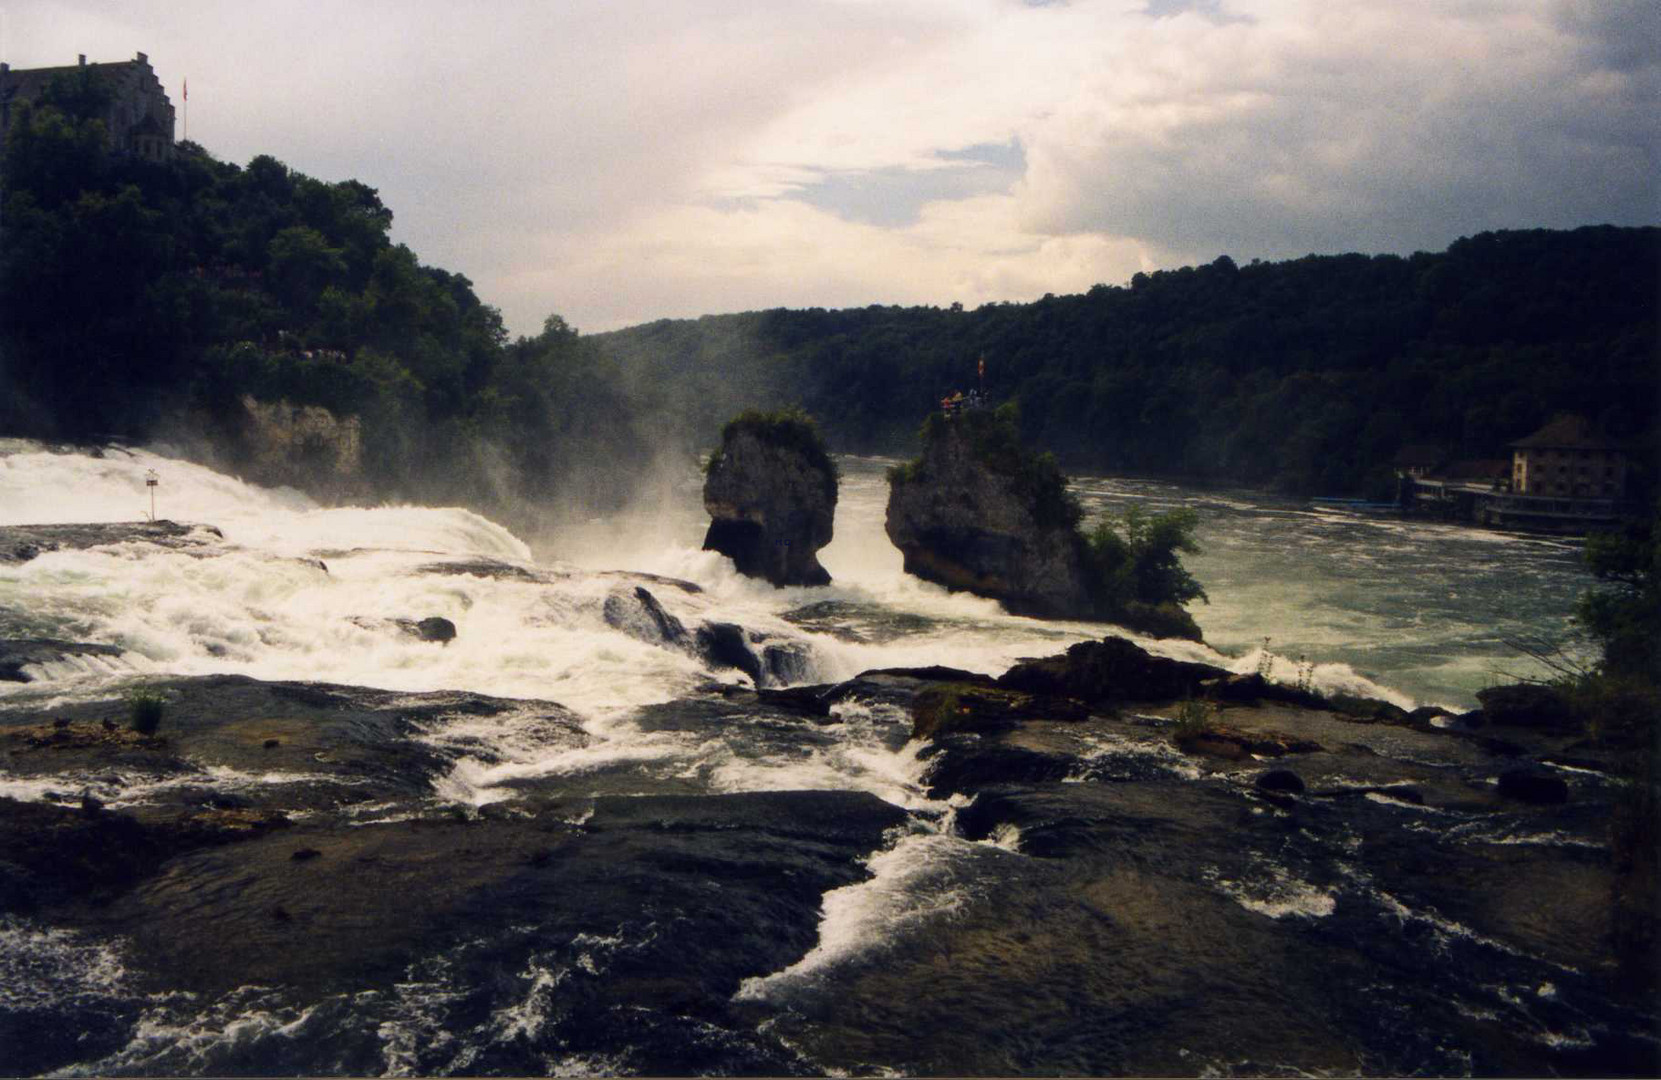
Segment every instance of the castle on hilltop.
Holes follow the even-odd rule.
[[[144,52],[138,52],[134,60],[88,64],[84,54],[79,56],[77,65],[15,70],[0,62],[0,147],[21,107],[38,101],[55,80],[81,77],[96,81],[110,96],[101,119],[105,122],[111,151],[154,161],[168,161],[173,155],[175,110]]]

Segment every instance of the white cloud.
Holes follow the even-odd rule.
[[[509,290],[528,294],[559,293],[566,309],[592,312],[595,321],[582,328],[596,330],[635,322],[642,304],[651,303],[655,317],[688,317],[715,310],[746,310],[778,305],[783,295],[795,306],[846,307],[873,304],[979,304],[1002,299],[1033,299],[1047,292],[1080,291],[1099,281],[1120,279],[1160,264],[1154,252],[1141,242],[1097,235],[1049,236],[1023,230],[1016,201],[1006,194],[930,203],[914,225],[894,229],[853,222],[795,200],[764,200],[736,210],[686,204],[651,214],[604,236],[558,237],[544,250],[547,268],[508,283]]]

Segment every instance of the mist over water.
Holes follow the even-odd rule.
[[[834,541],[820,554],[834,581],[828,588],[776,588],[737,574],[727,559],[702,550],[701,478],[691,463],[665,468],[624,511],[523,540],[466,509],[416,507],[328,508],[291,489],[264,489],[153,450],[111,450],[100,459],[13,443],[0,459],[0,524],[136,520],[148,512],[147,469],[157,470],[159,517],[218,526],[232,550],[209,560],[184,552],[101,550],[55,552],[0,572],[0,613],[31,634],[117,644],[126,651],[118,670],[325,680],[402,690],[454,689],[555,700],[580,711],[607,714],[680,695],[705,675],[691,659],[634,640],[604,624],[599,609],[618,581],[578,571],[637,571],[695,582],[700,593],[660,587],[653,594],[683,621],[724,620],[806,643],[818,681],[836,681],[873,667],[943,664],[996,674],[1022,656],[1045,655],[1111,630],[1097,625],[1009,617],[996,603],[912,579],[883,532],[887,460],[844,458]],[[1509,675],[1540,673],[1507,640],[1571,641],[1573,602],[1589,583],[1576,542],[1329,511],[1257,494],[1198,492],[1155,482],[1085,477],[1074,482],[1090,521],[1137,505],[1156,511],[1184,504],[1198,511],[1201,554],[1185,558],[1211,599],[1192,608],[1210,647],[1174,641],[1145,644],[1165,653],[1254,671],[1267,636],[1277,678],[1292,680],[1301,657],[1314,664],[1316,685],[1417,703],[1472,707],[1476,691]],[[479,558],[564,572],[553,584],[416,572],[434,562]],[[363,620],[433,616],[454,620],[459,637],[442,651],[363,626]],[[794,625],[782,617],[811,605],[817,616]]]

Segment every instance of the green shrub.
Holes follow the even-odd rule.
[[[1190,600],[1207,600],[1204,590],[1181,563],[1180,554],[1200,551],[1193,534],[1199,520],[1193,509],[1181,508],[1152,516],[1132,506],[1118,525],[1104,519],[1085,537],[1085,554],[1093,599],[1103,614],[1130,627],[1161,636],[1198,637],[1198,627],[1181,607]]]
[[[128,711],[129,726],[133,730],[145,736],[153,736],[158,730],[165,712],[166,700],[161,692],[148,687],[140,687],[129,691],[125,698]]]
[[[1181,703],[1173,717],[1174,723],[1170,736],[1174,743],[1181,745],[1206,736],[1214,731],[1217,712],[1216,706],[1209,702],[1188,698]]]
[[[723,426],[721,444],[711,455],[705,465],[706,474],[713,471],[722,459],[725,446],[741,433],[752,434],[764,443],[794,450],[801,454],[815,467],[827,474],[833,491],[839,476],[839,469],[830,455],[814,419],[799,406],[790,406],[773,412],[767,412],[751,409],[743,411]]]
[[[918,470],[918,462],[912,461],[889,466],[886,472],[886,477],[891,487],[902,486],[915,480]]]

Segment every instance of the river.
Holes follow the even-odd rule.
[[[159,517],[218,527],[195,548],[134,543],[47,553],[0,569],[0,636],[96,642],[122,651],[30,666],[31,683],[0,683],[0,709],[15,726],[39,715],[90,716],[133,684],[207,675],[302,681],[397,692],[338,705],[417,716],[362,754],[420,754],[381,799],[369,764],[340,781],[336,753],[321,749],[297,771],[247,766],[228,737],[196,744],[188,686],[174,707],[179,759],[152,768],[117,764],[32,774],[0,762],[0,796],[68,808],[85,796],[141,816],[188,793],[221,792],[233,807],[276,798],[325,862],[355,843],[361,867],[402,856],[360,854],[372,834],[411,844],[399,822],[466,820],[488,837],[528,827],[513,807],[587,805],[562,827],[604,837],[610,799],[781,799],[777,812],[798,812],[804,793],[863,799],[874,823],[857,870],[790,869],[782,879],[817,883],[793,909],[760,892],[753,899],[779,926],[722,953],[736,987],[696,1032],[665,1010],[646,1034],[602,994],[658,993],[627,981],[631,950],[661,966],[662,924],[621,912],[654,883],[596,901],[596,921],[555,933],[502,886],[503,917],[368,989],[306,995],[261,984],[182,992],[136,976],[144,943],[5,916],[0,929],[0,1035],[82,1024],[84,1046],[38,1059],[53,1068],[114,1073],[822,1070],[823,1056],[792,1057],[802,1039],[827,1047],[858,1026],[814,1028],[815,989],[855,958],[960,918],[994,920],[993,895],[1049,911],[1054,861],[1017,859],[1018,829],[971,841],[953,823],[969,800],[932,795],[907,713],[874,696],[840,702],[827,726],[725,711],[709,688],[749,680],[624,630],[615,605],[638,585],[685,627],[731,622],[792,661],[790,683],[839,683],[870,669],[943,665],[990,674],[1104,634],[1101,625],[1031,620],[908,577],[882,530],[886,461],[844,457],[835,539],[822,553],[832,586],[778,590],[735,574],[729,561],[702,550],[698,473],[689,463],[623,514],[524,539],[465,509],[322,506],[297,491],[263,489],[152,448],[63,453],[16,441],[0,447],[0,524],[134,521],[146,508],[153,469]],[[1331,511],[1252,493],[1193,491],[1153,482],[1081,477],[1074,486],[1090,518],[1131,507],[1195,509],[1202,552],[1186,561],[1211,598],[1194,610],[1208,644],[1140,641],[1153,652],[1293,681],[1306,661],[1314,688],[1466,710],[1483,685],[1529,669],[1507,639],[1565,640],[1575,599],[1588,583],[1573,543]],[[1420,913],[1345,867],[1351,836],[1337,831],[1318,859],[1267,846],[1233,870],[1226,850],[1192,866],[1179,891],[1284,925],[1339,915],[1398,930],[1414,919],[1511,967],[1494,985],[1446,992],[1504,997],[1541,984],[1536,959]],[[1090,748],[1082,778],[1142,776],[1205,788],[1200,801],[1233,799],[1164,746],[1115,737]],[[1461,1067],[1433,1032],[1415,1057],[1380,1057],[1383,1069]],[[456,640],[440,647],[397,631],[390,620],[436,617],[455,624]],[[1552,1046],[1567,1022],[1530,1015],[1517,1037]],[[1085,1072],[1120,1057],[1034,1058]],[[1482,843],[1520,844],[1470,812]],[[490,695],[504,703],[416,697],[438,691]],[[575,1020],[591,984],[599,987],[584,1036]],[[1545,840],[1575,857],[1592,843],[1575,836]],[[288,882],[292,842],[274,855],[276,880]],[[351,801],[309,792],[358,785]],[[283,914],[318,899],[315,891],[284,901]],[[882,813],[904,818],[905,829],[881,831]],[[319,920],[307,951],[331,941]],[[779,953],[758,970],[752,946]],[[164,890],[132,902],[168,904]],[[662,870],[670,882],[690,855]]]

